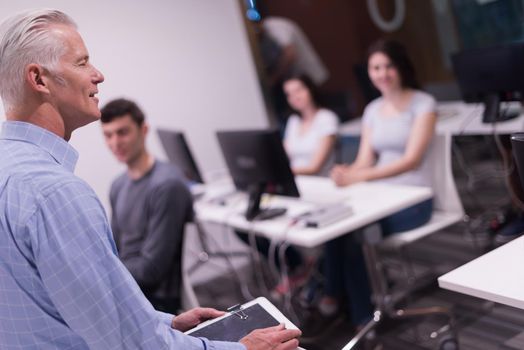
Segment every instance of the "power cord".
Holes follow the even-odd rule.
[[[474,117],[478,117],[478,111],[481,106],[480,102],[479,104],[478,102],[469,113],[464,120],[461,125],[459,129],[460,130],[457,136],[462,136],[465,131],[467,126],[471,123],[474,118]]]
[[[248,236],[248,240],[250,245],[250,247],[254,256],[255,277],[257,282],[257,286],[265,295],[269,294],[269,288],[264,278],[262,263],[262,260],[258,249],[258,245],[256,241],[256,236],[254,228],[254,223],[252,222],[247,232]],[[257,220],[257,215],[253,221]]]
[[[236,277],[240,287],[242,296],[247,301],[255,299],[255,298],[249,289],[248,285],[244,282],[234,264],[232,260],[233,256],[226,254],[225,257],[230,270],[234,275]],[[224,228],[224,232],[223,236],[226,242],[225,242],[227,247],[231,247],[229,237],[230,232],[229,227],[230,227],[229,222],[231,217],[238,214],[238,211],[231,209],[225,216],[223,228]],[[240,198],[237,198],[237,204],[240,200]]]

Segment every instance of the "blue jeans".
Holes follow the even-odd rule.
[[[372,290],[370,286],[364,257],[361,247],[360,235],[356,232],[352,232],[326,243],[324,255],[325,295],[337,298],[345,296],[348,300],[349,312],[354,326],[363,325],[371,318],[373,310],[371,299]],[[403,210],[383,219],[378,222],[381,228],[383,237],[413,229],[426,223],[430,220],[434,202],[430,199]]]

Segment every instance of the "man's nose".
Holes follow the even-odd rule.
[[[96,84],[102,83],[105,79],[105,78],[101,71],[100,71],[94,67],[93,66],[94,71],[93,82]]]

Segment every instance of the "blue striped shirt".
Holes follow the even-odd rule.
[[[119,260],[108,221],[102,206],[94,192],[88,185],[72,173],[79,155],[65,140],[46,130],[28,123],[8,121],[3,124],[0,136],[0,349],[112,349],[172,349],[189,350],[222,349],[226,350],[246,349],[239,343],[211,342],[205,339],[187,336],[170,328],[173,316],[155,311],[129,273]]]

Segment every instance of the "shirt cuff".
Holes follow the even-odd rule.
[[[205,348],[203,349],[212,350],[247,350],[247,349],[243,344],[236,342],[238,343],[219,341],[210,341],[205,338],[200,338],[203,342],[205,344]]]
[[[172,314],[166,313],[160,311],[156,311],[162,323],[167,324],[171,329],[172,322],[174,317],[176,317]]]

